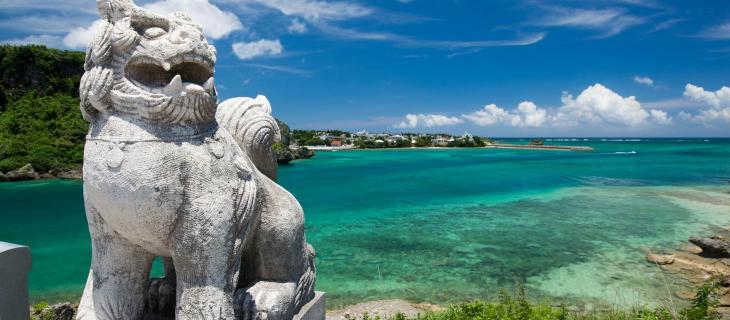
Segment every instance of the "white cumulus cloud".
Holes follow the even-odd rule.
[[[598,130],[646,130],[655,126],[667,126],[674,125],[674,118],[667,112],[657,108],[644,108],[634,96],[624,97],[601,84],[597,83],[588,87],[575,97],[567,93],[562,94],[562,106],[551,108],[541,108],[531,101],[524,101],[511,109],[502,108],[494,104],[489,104],[478,110],[460,116],[412,114],[407,115],[404,120],[394,126],[398,128],[405,128],[428,127],[459,124],[465,122],[484,127],[489,126],[502,126],[520,128],[544,128],[567,129],[582,127]],[[706,110],[696,115],[680,112],[675,116],[680,120],[705,121],[723,119],[730,122],[730,108],[717,108]]]
[[[707,91],[703,88],[689,83],[685,86],[684,97],[694,101],[700,102],[715,108],[730,107],[730,87],[724,86],[716,91]]]
[[[262,56],[273,56],[280,55],[284,49],[279,39],[274,40],[263,39],[251,42],[238,42],[233,44],[232,48],[235,54],[239,59],[248,60]]]
[[[407,114],[404,120],[393,126],[396,128],[401,128],[434,127],[454,125],[458,124],[463,123],[463,120],[456,117],[451,117],[443,115],[435,114]]]
[[[652,78],[644,76],[634,76],[633,81],[639,84],[647,85],[648,86],[652,86],[654,85],[654,81]]]
[[[295,34],[302,34],[307,32],[308,30],[307,25],[303,22],[298,19],[293,19],[287,29],[290,33]]]
[[[693,121],[694,120],[705,123],[710,123],[714,122],[719,121],[730,123],[730,106],[729,108],[715,109],[711,109],[703,110],[697,115],[693,117]]]
[[[503,124],[522,127],[540,127],[547,121],[547,111],[537,107],[533,102],[525,101],[519,104],[515,110],[509,111],[492,104],[487,105],[482,109],[469,114],[462,115],[463,118],[479,126],[488,126],[498,124]]]
[[[469,114],[462,115],[462,117],[475,124],[481,126],[488,126],[504,122],[509,118],[510,118],[510,114],[505,109],[501,108],[494,104],[490,104],[481,109]]]
[[[88,27],[79,27],[72,30],[63,38],[63,43],[66,47],[70,48],[79,49],[85,49],[94,37],[95,31],[102,25],[102,20],[96,20]]]
[[[606,87],[598,83],[590,86],[575,98],[572,95],[565,93],[561,99],[563,104],[554,117],[556,124],[570,126],[582,123],[597,124],[603,123],[611,125],[628,126],[638,126],[644,124],[651,115],[640,104],[633,95],[625,98]]]
[[[543,125],[547,119],[547,111],[543,109],[538,108],[534,103],[529,101],[526,101],[519,104],[517,108],[518,114],[516,118],[513,118],[512,124],[518,126],[535,127],[539,127]]]
[[[212,4],[207,0],[162,0],[142,6],[144,8],[157,13],[166,15],[178,11],[182,11],[186,12],[192,17],[193,21],[201,25],[206,36],[213,39],[218,39],[226,36],[231,32],[244,29],[243,25],[235,14],[221,10],[220,8]]]
[[[651,120],[654,122],[661,125],[670,125],[672,124],[672,120],[668,113],[664,111],[655,109],[650,109]]]
[[[724,86],[716,91],[708,91],[701,87],[688,83],[685,88],[684,97],[690,100],[698,102],[710,107],[711,108],[703,110],[694,116],[687,116],[685,117],[695,121],[706,123],[717,122],[718,120],[730,123],[730,87]]]

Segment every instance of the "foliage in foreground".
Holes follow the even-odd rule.
[[[709,320],[720,319],[720,315],[717,311],[719,282],[713,279],[698,288],[695,297],[687,308],[675,308],[675,306],[665,306],[654,309],[642,308],[637,308],[630,310],[618,310],[579,312],[570,311],[564,306],[555,306],[544,303],[533,303],[528,300],[523,288],[519,287],[514,295],[510,295],[506,292],[502,291],[498,300],[493,302],[476,301],[449,306],[446,310],[438,312],[431,312],[411,318],[398,314],[386,320],[492,320],[624,320]],[[385,320],[378,316],[372,317],[366,313],[357,319],[368,320]]]
[[[632,310],[617,310],[580,312],[570,311],[564,305],[556,306],[545,303],[533,303],[528,300],[524,288],[519,286],[515,294],[511,295],[502,290],[498,299],[492,302],[476,301],[449,306],[446,310],[438,312],[431,312],[411,318],[401,314],[384,319],[379,316],[372,317],[367,312],[360,317],[352,317],[346,316],[347,319],[356,320],[486,320],[718,320],[722,318],[717,310],[719,304],[718,299],[718,292],[721,286],[719,279],[710,279],[696,290],[695,296],[688,307],[680,308],[670,305],[654,309],[642,308],[636,308]],[[51,313],[46,312],[50,305],[45,302],[38,302],[30,307],[32,320],[52,320]]]

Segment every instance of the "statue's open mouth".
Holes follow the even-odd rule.
[[[136,57],[129,61],[125,68],[125,77],[131,81],[137,86],[150,92],[176,97],[191,94],[201,94],[203,93],[214,94],[214,81],[212,64],[198,57],[184,55],[174,58],[169,61],[158,61],[154,59],[143,57]]]

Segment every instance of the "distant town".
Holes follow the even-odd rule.
[[[344,131],[336,130],[317,131],[315,130],[294,130],[291,132],[289,144],[291,148],[304,147],[315,150],[358,149],[397,148],[426,147],[483,147],[493,144],[490,138],[475,136],[468,133],[458,136],[447,134],[402,133],[398,134],[384,133],[370,133],[366,131],[361,131],[353,133]]]

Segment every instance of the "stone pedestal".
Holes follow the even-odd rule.
[[[326,316],[326,310],[325,293],[317,291],[314,298],[302,307],[299,313],[293,317],[293,320],[325,320]]]
[[[0,242],[0,319],[12,319],[25,320],[29,319],[29,308],[28,287],[27,283],[28,279],[28,273],[31,267],[31,255],[29,247],[2,242]]]

